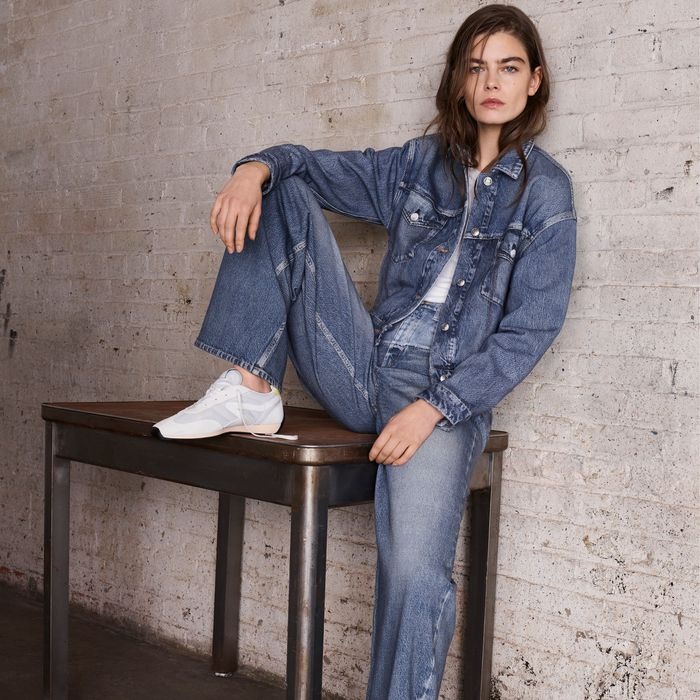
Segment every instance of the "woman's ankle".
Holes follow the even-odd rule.
[[[268,393],[271,388],[269,382],[262,378],[239,366],[234,365],[234,368],[242,375],[242,385],[254,391],[262,393]]]

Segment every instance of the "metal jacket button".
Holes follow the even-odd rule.
[[[417,221],[419,218],[419,213],[417,212],[413,212],[412,214],[411,212],[410,219],[412,221]]]
[[[465,279],[459,279],[456,284],[457,284],[458,287],[463,287],[465,284]]]
[[[446,380],[447,378],[448,377],[444,374],[442,374],[441,376],[440,374],[439,380],[442,382]]]
[[[449,323],[445,323],[441,326],[441,330],[444,331],[448,331],[450,327]]]
[[[483,181],[483,182],[485,186],[489,186],[491,185],[493,181],[491,177],[487,176],[486,176]]]
[[[513,247],[510,251],[510,255],[513,259],[516,255],[516,249],[514,248]]]
[[[480,234],[480,232],[479,228],[474,228],[472,231],[472,235],[477,238]]]

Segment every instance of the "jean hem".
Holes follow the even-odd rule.
[[[271,375],[264,369],[254,363],[208,344],[198,338],[194,342],[195,347],[243,368],[255,375],[265,380],[275,388],[281,391],[282,382]]]

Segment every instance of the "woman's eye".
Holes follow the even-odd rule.
[[[476,65],[469,68],[471,73],[476,73],[480,72],[481,68],[480,66]]]
[[[505,66],[504,70],[509,73],[513,73],[518,72],[518,71],[517,67],[510,65],[509,66]]]

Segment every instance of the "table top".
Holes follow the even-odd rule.
[[[199,440],[178,441],[222,451],[287,462],[313,464],[367,461],[369,450],[376,436],[372,434],[353,432],[344,428],[323,411],[296,407],[285,407],[285,417],[280,433],[299,435],[299,439],[294,441],[235,433]],[[191,403],[191,401],[130,401],[126,402],[92,402],[42,403],[42,417],[48,421],[144,437],[151,437],[153,424],[177,412]],[[508,434],[502,431],[492,431],[485,452],[503,451],[508,445]]]

